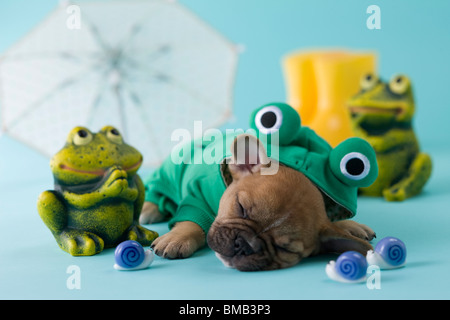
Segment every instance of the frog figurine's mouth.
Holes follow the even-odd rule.
[[[59,166],[60,169],[69,171],[77,173],[86,174],[97,176],[103,176],[107,173],[110,168],[101,168],[93,170],[85,170],[72,167],[62,162]],[[130,166],[122,167],[120,168],[123,170],[127,172],[128,173],[132,171],[136,170],[141,166],[143,159],[142,161],[142,157],[138,162]]]
[[[130,172],[137,170],[142,164],[142,157],[138,162],[130,166],[123,167],[115,165],[107,168],[102,169],[90,170],[85,170],[74,168],[66,164],[60,164],[59,167],[64,170],[77,173],[84,174],[89,174],[95,176],[95,178],[88,182],[76,185],[66,185],[61,181],[55,180],[55,190],[66,190],[75,193],[87,193],[92,192],[96,190],[102,186],[107,180],[111,178],[110,185],[118,180],[128,180]],[[129,183],[133,183],[131,180]]]
[[[389,108],[383,108],[367,106],[349,106],[350,111],[352,115],[361,114],[392,114],[396,116],[401,115],[404,111],[404,109],[399,107]]]
[[[407,111],[403,108],[399,107],[389,107],[361,106],[349,105],[349,109],[352,120],[357,122],[359,127],[368,134],[376,136],[383,135],[389,130],[396,127],[407,127],[410,125],[408,121],[401,120]]]
[[[100,176],[104,175],[106,171],[105,169],[89,170],[85,170],[74,168],[66,164],[63,163],[59,165],[59,167],[60,169],[69,171],[77,173],[94,175],[96,176]]]

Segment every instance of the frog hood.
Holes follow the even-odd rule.
[[[264,144],[269,159],[277,161],[283,165],[290,167],[304,174],[320,189],[324,197],[328,216],[331,221],[350,218],[356,214],[358,188],[371,185],[375,180],[378,174],[378,169],[375,152],[368,142],[360,138],[349,138],[333,148],[313,131],[307,127],[301,126],[301,120],[299,114],[291,107],[284,103],[271,103],[262,106],[253,112],[250,119],[250,127],[255,130],[257,138]]]

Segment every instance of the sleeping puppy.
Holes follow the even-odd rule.
[[[327,217],[323,196],[317,187],[301,173],[288,167],[280,166],[277,175],[259,175],[260,167],[256,166],[250,170],[237,166],[229,166],[233,176],[233,183],[228,187],[221,200],[218,215],[207,236],[208,243],[225,265],[244,271],[277,269],[289,267],[296,264],[303,258],[323,252],[342,252],[350,250],[355,250],[365,255],[371,247],[368,241],[374,237],[374,232],[368,227],[349,220],[332,223]]]
[[[328,217],[326,209],[326,196],[303,173],[269,159],[264,148],[256,137],[249,135],[241,135],[233,142],[231,161],[221,165],[223,175],[227,185],[220,200],[216,217],[208,231],[191,221],[177,221],[169,232],[156,239],[151,246],[157,255],[167,258],[187,258],[207,243],[225,265],[244,271],[280,269],[295,265],[303,258],[325,252],[333,252],[337,253],[353,250],[365,255],[372,247],[369,242],[376,235],[369,227],[350,220],[332,222]],[[157,204],[147,201],[144,205],[140,219],[141,224],[158,222],[167,218],[159,210]],[[234,151],[238,149],[236,145],[245,139],[251,146],[245,148],[246,155],[239,160]],[[262,171],[275,165],[277,169],[276,174],[263,174]],[[258,161],[248,161],[255,158]]]

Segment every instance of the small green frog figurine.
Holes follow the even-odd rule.
[[[372,196],[382,196],[389,201],[401,201],[420,193],[431,174],[432,168],[432,162],[429,155],[420,151],[418,142],[412,126],[412,121],[415,109],[411,83],[406,75],[394,75],[388,83],[383,82],[376,76],[368,73],[361,81],[361,91],[350,99],[348,103],[355,135],[368,141],[375,150],[379,169],[378,179],[369,187],[360,189],[361,194]]]
[[[51,231],[61,249],[75,256],[87,256],[96,254],[109,247],[113,247],[125,240],[136,240],[144,246],[150,245],[158,234],[139,225],[138,220],[144,201],[145,191],[144,186],[137,172],[141,165],[143,158],[140,152],[125,143],[119,131],[115,127],[107,126],[97,133],[93,133],[83,127],[76,127],[69,133],[65,146],[51,159],[50,166],[54,177],[55,189],[42,192],[38,200],[38,211],[43,221]]]

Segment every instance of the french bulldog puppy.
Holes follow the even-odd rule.
[[[358,251],[364,255],[373,248],[369,242],[375,237],[374,231],[368,227],[351,220],[345,220],[333,222],[327,217],[325,196],[303,173],[268,159],[265,149],[256,137],[242,134],[241,139],[236,139],[232,147],[232,162],[222,164],[224,173],[229,173],[228,185],[220,200],[217,216],[207,233],[195,223],[188,221],[178,221],[169,232],[154,240],[152,247],[157,255],[168,258],[187,258],[207,243],[225,265],[243,271],[270,270],[290,267],[300,262],[303,258],[321,253],[330,252],[340,253],[350,250]],[[140,223],[148,223],[162,221],[163,217],[154,203],[146,202],[141,213]],[[233,151],[239,149],[235,146],[247,136],[253,146],[244,149],[247,154],[239,162],[237,156]],[[275,165],[277,169],[275,174],[266,174],[262,172]]]

